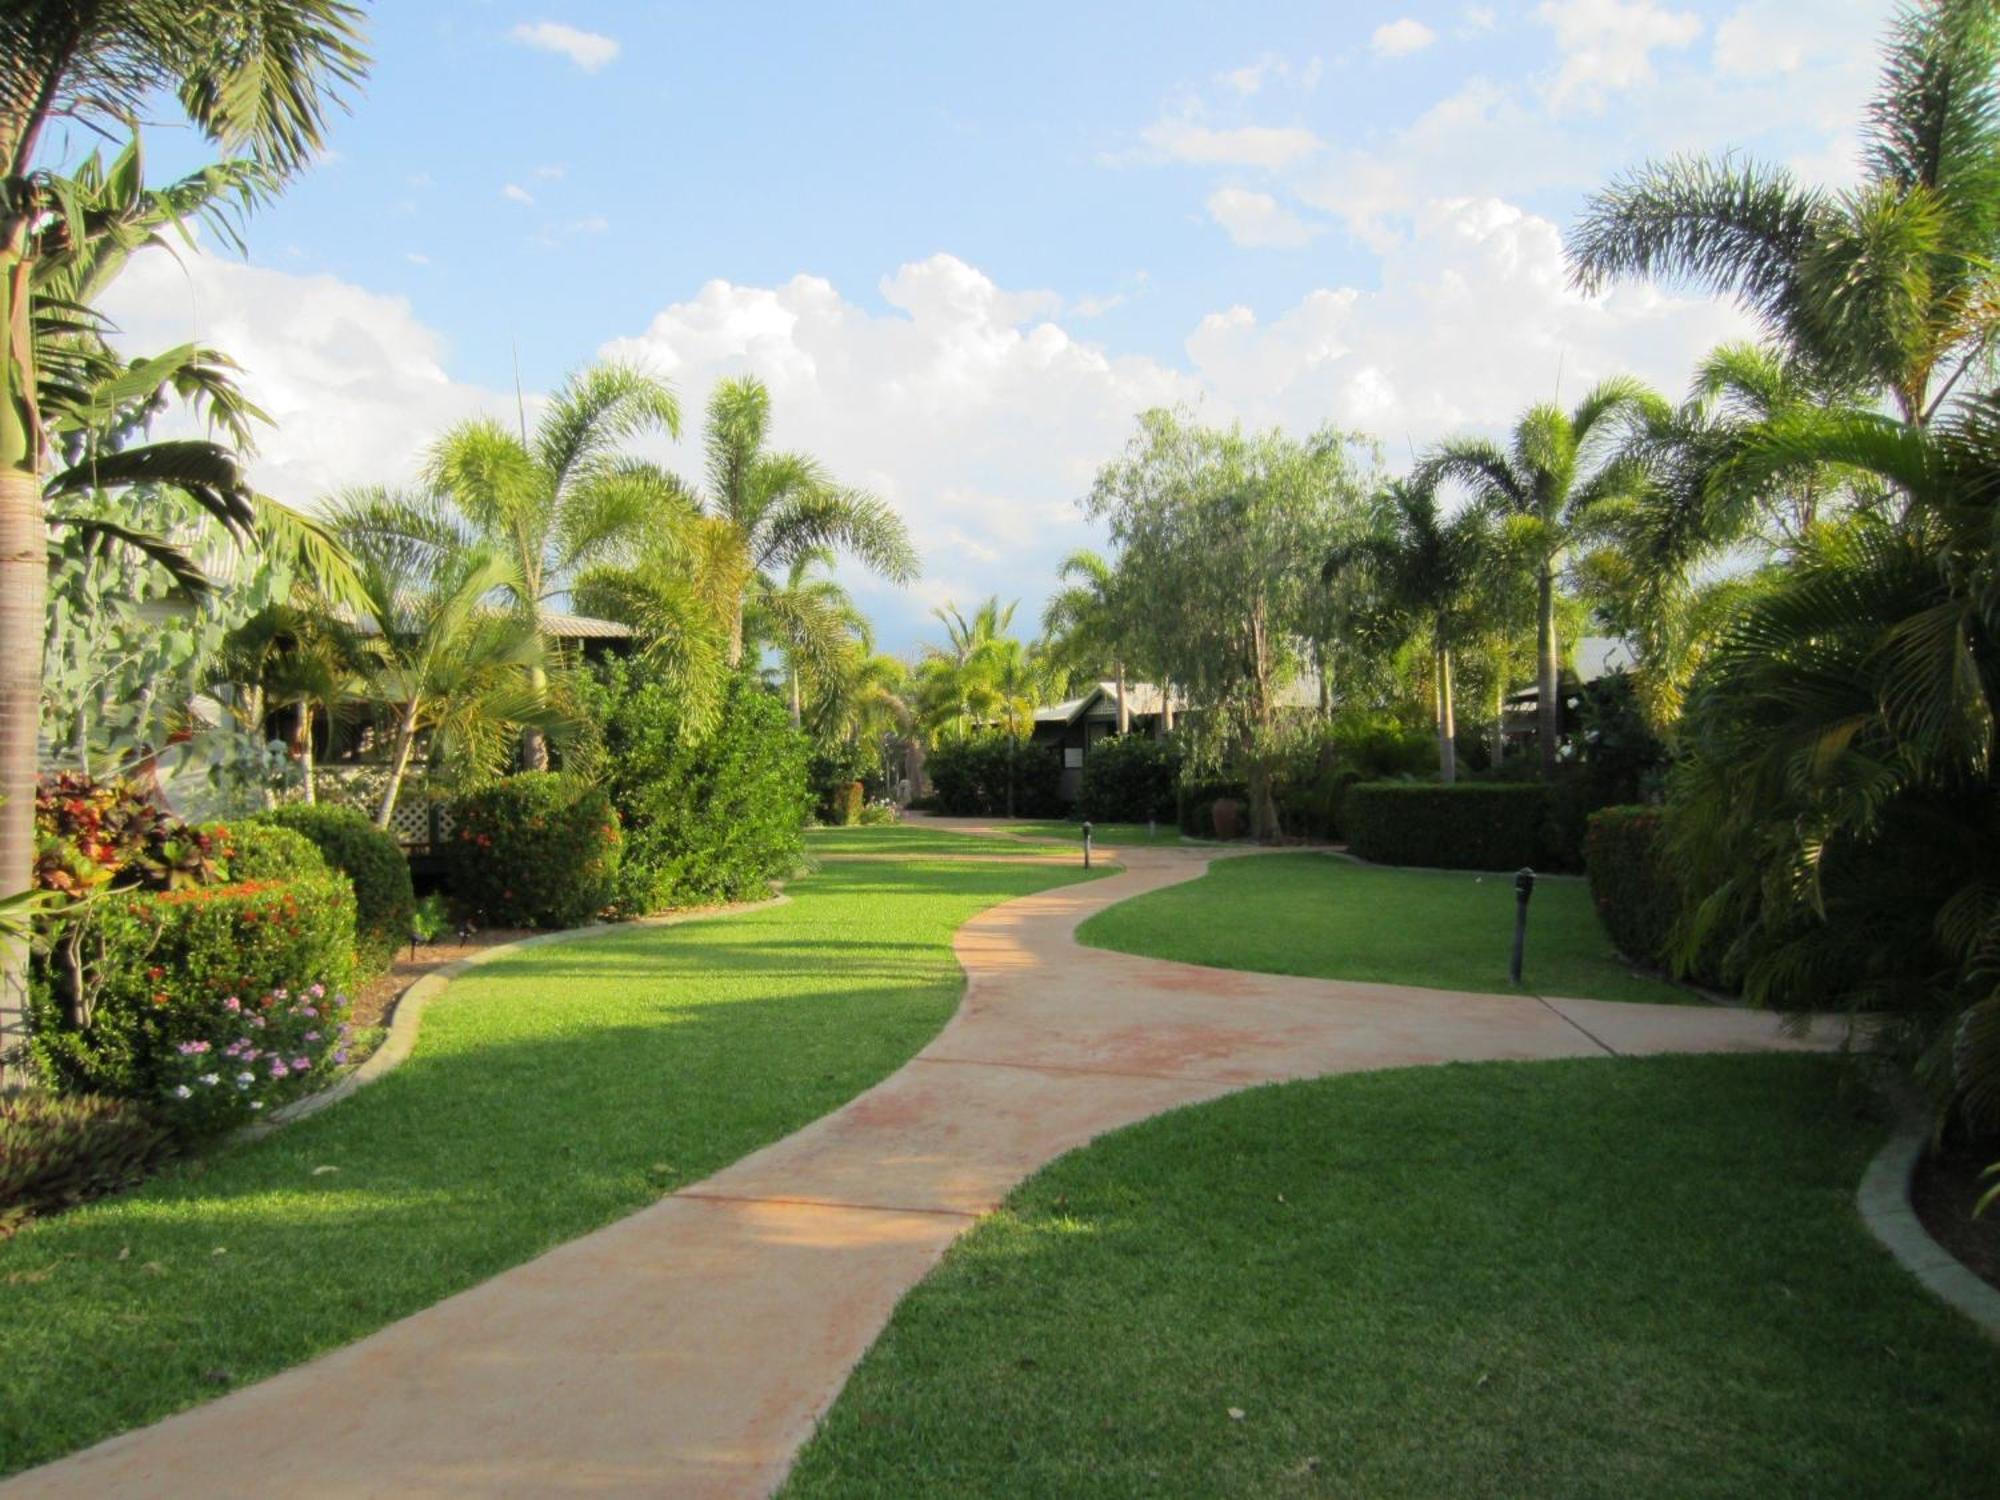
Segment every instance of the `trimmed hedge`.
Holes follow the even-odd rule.
[[[246,1003],[278,989],[301,990],[317,982],[335,995],[346,991],[354,975],[355,897],[347,879],[332,875],[284,881],[253,881],[164,892],[127,891],[105,896],[60,929],[47,954],[38,956],[31,1003],[31,1052],[45,1077],[63,1093],[90,1092],[153,1100],[170,1084],[178,1044],[206,1039],[224,1025],[231,998]]]
[[[1351,854],[1381,864],[1466,869],[1509,869],[1536,864],[1547,807],[1546,788],[1533,784],[1461,783],[1449,786],[1410,782],[1362,782],[1347,788],[1341,811]]]
[[[454,830],[446,858],[453,895],[490,925],[547,928],[571,927],[590,921],[613,902],[623,843],[620,821],[606,791],[567,774],[550,772],[529,772],[507,777],[460,799],[454,806]]]
[[[346,876],[353,886],[360,960],[366,972],[385,970],[398,947],[408,939],[415,901],[408,861],[396,839],[356,809],[327,804],[294,803],[263,813],[255,821],[295,831],[314,843],[329,865]]]
[[[1659,808],[1643,806],[1618,806],[1601,809],[1589,817],[1585,845],[1585,866],[1594,905],[1612,939],[1624,954],[1637,962],[1664,964],[1667,942],[1679,911],[1680,892],[1665,864],[1662,847],[1663,817]]]
[[[1012,814],[1018,817],[1041,818],[1060,817],[1065,811],[1061,793],[1062,752],[1052,743],[1015,742],[1010,753],[1008,737],[996,734],[972,740],[939,746],[929,752],[924,765],[940,812],[961,816],[1005,816],[1009,811],[1008,789],[1010,777],[1013,785]]]
[[[1182,752],[1176,744],[1139,734],[1128,734],[1104,739],[1088,749],[1082,770],[1078,812],[1083,817],[1099,821],[1136,823],[1172,817],[1176,811],[1176,791],[1183,760]]]
[[[237,882],[297,879],[303,877],[327,878],[336,873],[316,845],[304,835],[290,828],[253,821],[232,825],[209,825],[207,830],[220,846],[228,880]]]

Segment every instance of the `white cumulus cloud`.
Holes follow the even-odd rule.
[[[1153,151],[1170,160],[1187,164],[1249,166],[1277,170],[1300,163],[1321,149],[1322,143],[1316,134],[1302,127],[1248,126],[1218,129],[1180,118],[1155,122],[1142,130],[1142,138]]]
[[[1294,248],[1304,245],[1320,232],[1319,227],[1307,224],[1270,194],[1234,187],[1224,187],[1212,193],[1205,203],[1209,214],[1228,234],[1235,244],[1248,248]]]
[[[619,55],[620,44],[613,38],[555,22],[542,21],[516,25],[509,34],[513,40],[538,50],[567,57],[574,65],[586,72],[597,72]]]
[[[1411,54],[1423,50],[1435,42],[1437,34],[1431,27],[1412,17],[1405,16],[1376,27],[1370,37],[1370,47],[1378,56],[1394,58]]]
[[[518,204],[530,206],[534,204],[535,200],[532,194],[517,184],[510,182],[502,186],[501,195],[507,200]]]
[[[1701,34],[1702,20],[1692,12],[1668,10],[1650,0],[1543,0],[1535,12],[1538,19],[1553,29],[1562,61],[1547,91],[1552,111],[1602,109],[1610,94],[1652,81],[1652,55],[1655,51],[1685,49]]]

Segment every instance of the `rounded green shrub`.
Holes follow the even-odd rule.
[[[39,1090],[0,1092],[0,1238],[6,1237],[30,1217],[56,1212],[137,1184],[152,1172],[169,1152],[169,1132],[138,1102],[93,1095],[65,1097]]]
[[[206,830],[221,848],[228,879],[237,882],[332,876],[335,872],[317,846],[303,834],[283,826],[250,821],[230,825],[210,824]]]
[[[355,809],[325,804],[294,803],[261,814],[256,821],[299,833],[316,846],[328,864],[348,878],[353,888],[360,961],[365,972],[378,972],[386,967],[397,948],[407,940],[415,901],[408,861],[395,838]]]
[[[449,878],[456,899],[492,925],[548,928],[571,927],[591,920],[611,904],[617,890],[623,840],[618,816],[605,790],[563,773],[531,772],[505,778],[466,796],[453,806],[454,828],[448,847]]]
[[[346,878],[330,874],[283,881],[252,881],[163,892],[125,891],[105,896],[63,922],[38,960],[31,995],[31,1053],[45,1078],[63,1092],[93,1092],[152,1101],[170,1086],[180,1043],[209,1039],[238,1005],[281,989],[302,990],[317,983],[336,996],[347,990],[354,976],[354,892]]]
[[[1065,811],[1061,793],[1062,755],[1060,748],[1050,743],[1011,740],[1005,734],[995,733],[934,748],[926,757],[925,772],[932,785],[939,810],[950,815],[980,816],[1057,817]]]

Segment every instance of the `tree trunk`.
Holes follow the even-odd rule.
[[[790,668],[789,676],[790,692],[790,714],[792,727],[796,730],[800,728],[802,723],[802,706],[799,674],[795,665]]]
[[[316,805],[316,783],[315,774],[313,704],[308,700],[301,704],[301,714],[303,722],[302,747],[303,780],[304,800],[309,805]]]
[[[412,755],[421,698],[413,698],[406,706],[399,725],[396,747],[392,762],[390,776],[375,819],[376,826],[386,831],[390,828],[401,785]]]
[[[732,672],[741,665],[744,653],[744,622],[742,601],[738,598],[731,609],[730,630],[727,663]]]
[[[1538,583],[1537,678],[1538,738],[1542,773],[1545,780],[1553,780],[1557,768],[1560,727],[1557,639],[1554,612],[1555,571],[1552,563],[1543,563]]]
[[[1271,647],[1264,601],[1259,597],[1251,607],[1249,621],[1252,682],[1251,722],[1247,757],[1252,835],[1259,842],[1275,841],[1281,831],[1268,760],[1272,714],[1271,693]]]
[[[520,754],[522,768],[527,771],[546,771],[549,767],[549,752],[545,732],[538,727],[528,726],[523,730]],[[530,685],[539,700],[545,702],[548,682],[546,669],[538,664],[529,669]]]
[[[8,341],[0,356],[0,522],[0,897],[23,892],[33,885],[35,798],[47,573],[46,540],[39,483],[40,435],[36,410],[29,279],[31,264],[23,255],[26,221],[10,218],[0,256],[0,334]],[[28,949],[21,941],[0,941],[0,1082],[8,1082],[7,1059],[25,1041]]]
[[[1006,813],[1007,818],[1012,819],[1015,815],[1015,767],[1016,745],[1015,739],[1010,732],[1008,743],[1007,766]]]
[[[1451,654],[1448,647],[1440,647],[1437,653],[1438,693],[1438,724],[1441,781],[1447,785],[1455,784],[1456,777],[1455,712]]]
[[[1130,717],[1126,689],[1125,669],[1123,660],[1114,663],[1118,733],[1122,736],[1130,731]]]
[[[1173,688],[1170,676],[1163,676],[1160,686],[1162,698],[1161,722],[1164,734],[1169,735],[1173,732],[1174,726]]]
[[[1495,660],[1495,713],[1493,725],[1491,751],[1493,766],[1497,769],[1505,758],[1505,718],[1506,682],[1504,657]]]

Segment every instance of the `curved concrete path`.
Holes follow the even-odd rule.
[[[1330,1073],[1448,1061],[1826,1047],[1839,1041],[1830,1027],[1793,1037],[1766,1013],[1471,994],[1227,972],[1080,948],[1072,937],[1082,919],[1112,903],[1201,874],[1214,852],[1159,848],[1125,851],[1122,874],[1012,901],[973,918],[955,940],[970,981],[960,1009],[936,1039],[900,1071],[825,1119],[658,1203],[318,1360],[0,1485],[4,1497],[71,1496],[762,1496],[774,1488],[896,1303],[953,1241],[1035,1167],[1113,1127],[1252,1084]]]

